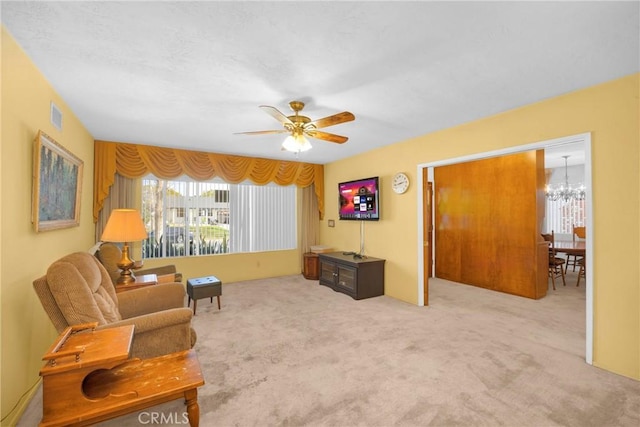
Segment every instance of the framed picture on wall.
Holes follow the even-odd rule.
[[[34,143],[32,221],[36,232],[73,227],[79,225],[83,161],[74,155],[42,131],[39,131]]]

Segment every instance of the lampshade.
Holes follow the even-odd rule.
[[[308,150],[312,148],[310,142],[301,134],[294,134],[296,135],[291,135],[286,138],[282,145],[282,148],[288,151],[297,153],[298,152],[303,152]]]
[[[148,236],[140,215],[138,211],[134,209],[113,209],[101,237],[101,241],[114,242],[132,242],[144,240]]]

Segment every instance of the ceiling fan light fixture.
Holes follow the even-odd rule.
[[[348,137],[317,130],[323,128],[355,120],[355,116],[351,113],[346,111],[312,121],[309,117],[298,114],[304,107],[304,103],[299,101],[291,101],[289,104],[295,114],[287,116],[274,107],[261,104],[260,108],[283,125],[283,129],[245,132],[240,132],[236,134],[257,135],[279,133],[291,133],[282,143],[282,149],[296,154],[310,150],[312,146],[305,136],[338,144],[342,144],[348,141]]]
[[[308,140],[301,134],[297,134],[295,135],[291,135],[286,138],[281,146],[285,150],[296,153],[307,151],[313,147]]]

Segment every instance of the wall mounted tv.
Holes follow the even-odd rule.
[[[342,220],[379,220],[380,216],[379,203],[380,192],[379,191],[379,181],[378,177],[370,177],[372,178],[361,179],[340,183],[338,184],[339,194],[339,218]]]

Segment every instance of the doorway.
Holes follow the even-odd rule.
[[[555,149],[572,144],[581,143],[584,148],[584,182],[587,187],[586,192],[586,226],[589,231],[586,248],[586,271],[585,288],[586,296],[585,359],[588,364],[593,364],[593,269],[592,265],[593,255],[593,219],[591,166],[591,133],[585,133],[556,139],[537,142],[498,150],[417,165],[417,176],[424,176],[425,179],[418,180],[417,202],[418,206],[418,278],[417,282],[418,298],[418,305],[423,306],[428,303],[428,293],[429,267],[424,265],[428,263],[429,254],[425,253],[426,245],[424,236],[428,235],[423,214],[425,207],[426,194],[428,182],[433,182],[433,168],[453,164],[517,153],[525,151],[545,149]],[[433,203],[430,207],[431,216],[433,217]],[[433,247],[433,242],[428,242],[428,247]],[[438,257],[434,252],[433,257]]]

